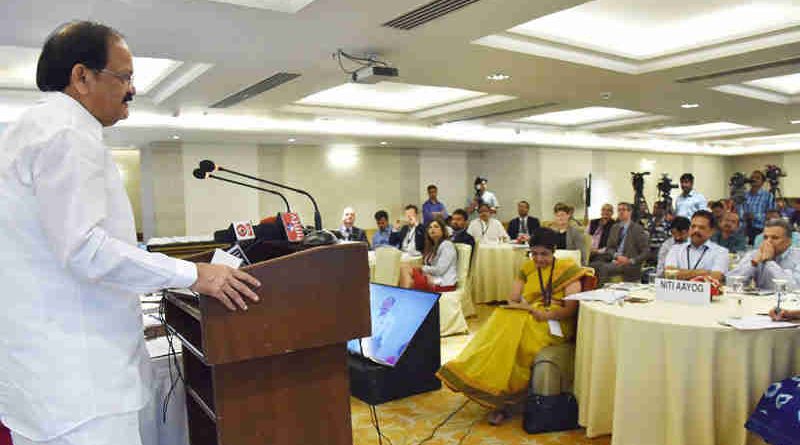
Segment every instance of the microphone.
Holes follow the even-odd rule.
[[[310,200],[314,208],[314,212],[315,230],[322,230],[322,225],[321,214],[316,201],[311,194],[304,190],[293,187],[268,180],[256,177],[232,170],[216,165],[212,160],[204,160],[199,162],[199,170],[201,173],[208,173],[216,171],[226,172],[252,180],[269,184],[281,188],[293,191],[300,194],[307,196]]]
[[[277,191],[259,187],[248,184],[241,182],[224,178],[211,174],[210,171],[205,171],[201,168],[197,168],[199,169],[194,169],[192,174],[195,178],[203,180],[203,179],[210,178],[222,181],[239,185],[273,194],[279,196],[283,201],[286,207],[286,212],[291,212],[291,210],[288,201],[284,195]]]

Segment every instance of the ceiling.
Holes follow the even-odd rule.
[[[292,138],[297,143],[351,143],[468,148],[531,145],[680,152],[731,155],[800,149],[800,5],[794,0],[544,0],[437,0],[436,6],[454,5],[454,11],[409,30],[382,25],[430,2],[423,0],[82,0],[31,0],[7,2],[0,32],[0,121],[12,121],[22,108],[41,96],[33,88],[33,61],[46,36],[61,23],[73,19],[91,19],[111,25],[123,33],[137,60],[137,79],[149,74],[153,85],[135,99],[130,119],[107,132],[109,144],[137,146],[178,137],[188,140],[278,143]],[[339,50],[361,57],[372,56],[398,69],[400,76],[375,84],[353,84],[333,55]],[[209,107],[253,85],[244,100],[226,109]],[[511,78],[490,81],[487,76],[501,73]],[[278,85],[259,94],[259,81],[267,85]],[[345,70],[357,67],[351,60],[342,60]]]

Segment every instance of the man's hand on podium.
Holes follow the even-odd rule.
[[[197,280],[190,288],[194,291],[217,299],[231,311],[236,311],[237,307],[247,311],[247,305],[244,297],[256,303],[260,299],[248,286],[255,288],[260,287],[261,283],[249,274],[227,266],[204,263],[196,263],[198,276]]]

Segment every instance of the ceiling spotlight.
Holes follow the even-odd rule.
[[[487,80],[494,81],[503,81],[508,80],[512,77],[511,76],[501,73],[495,73],[487,76]]]
[[[289,142],[291,143],[296,142],[296,138],[289,138],[288,141]]]
[[[694,108],[698,108],[700,105],[696,103],[683,103],[681,106],[681,108],[688,109]]]
[[[388,142],[386,141],[382,141],[381,140],[380,145],[388,145]]]
[[[180,138],[180,136],[178,135],[173,135],[172,138],[174,140],[179,140]]]
[[[790,120],[790,124],[800,124],[800,120]]]

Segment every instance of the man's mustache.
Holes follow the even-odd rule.
[[[123,103],[126,103],[133,100],[134,95],[131,92],[127,92],[123,100]]]

